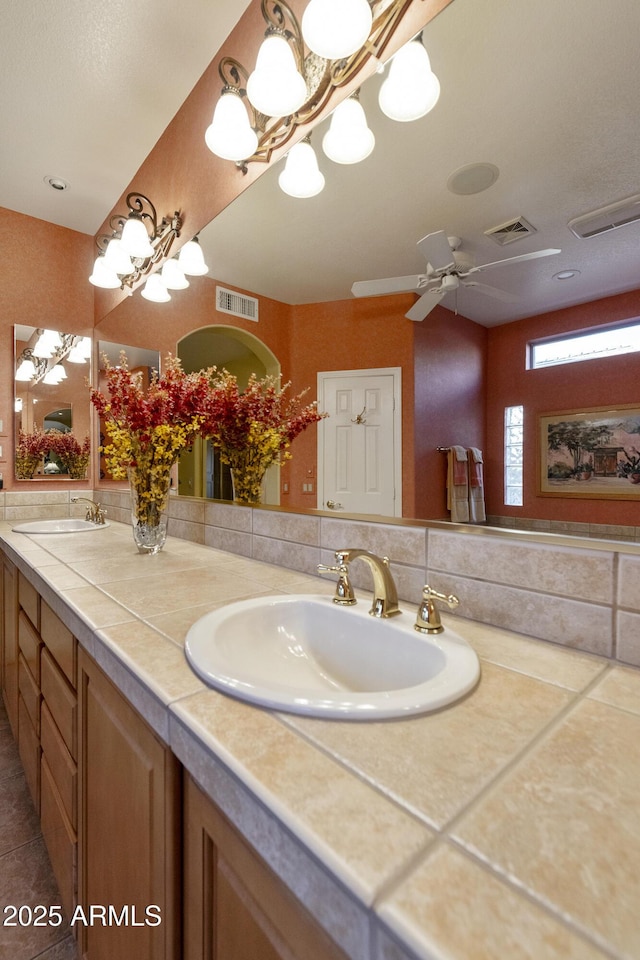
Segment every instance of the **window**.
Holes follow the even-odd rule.
[[[504,436],[504,504],[512,506],[523,506],[523,500],[523,405],[505,407]]]
[[[640,351],[640,323],[634,323],[629,325],[605,329],[599,331],[573,335],[544,342],[529,344],[529,368],[533,369],[561,364],[611,356]]]

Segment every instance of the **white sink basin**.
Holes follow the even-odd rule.
[[[30,534],[54,534],[84,532],[99,530],[109,525],[108,521],[103,524],[97,524],[81,518],[61,518],[59,519],[46,519],[30,521],[18,524],[11,528],[15,532]]]
[[[433,711],[463,696],[476,685],[480,672],[478,658],[466,641],[450,630],[432,637],[413,630],[414,618],[409,612],[387,620],[370,617],[365,601],[350,607],[337,606],[329,597],[285,595],[236,602],[205,615],[188,630],[185,653],[194,671],[208,684],[235,697],[274,709],[316,717],[366,720],[389,718]]]

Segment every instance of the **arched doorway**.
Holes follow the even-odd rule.
[[[177,354],[186,373],[212,366],[227,370],[237,377],[240,388],[245,386],[252,372],[260,378],[267,376],[279,377],[281,372],[280,363],[270,349],[253,334],[238,328],[222,325],[212,325],[192,331],[177,343]],[[232,500],[229,472],[216,458],[211,443],[197,440],[191,451],[181,455],[178,470],[178,491],[180,495]],[[267,471],[264,486],[263,503],[279,504],[279,468],[273,467]]]

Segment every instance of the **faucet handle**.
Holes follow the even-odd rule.
[[[419,632],[430,634],[442,633],[444,629],[442,624],[439,611],[434,601],[437,600],[446,603],[451,610],[459,606],[459,600],[454,594],[446,595],[433,589],[427,584],[423,589],[423,597],[418,609],[414,629]]]
[[[342,605],[354,605],[357,601],[348,574],[348,567],[346,563],[342,562],[334,566],[329,566],[322,564],[318,564],[317,569],[319,573],[337,573],[339,576],[336,586],[336,591],[333,600],[334,603]]]

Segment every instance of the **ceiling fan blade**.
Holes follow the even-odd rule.
[[[426,279],[423,274],[400,277],[388,278],[378,280],[364,281],[357,281],[353,283],[351,290],[352,294],[357,297],[366,297],[377,296],[392,293],[397,293],[414,291],[418,289]]]
[[[404,316],[413,321],[422,321],[435,307],[445,295],[445,292],[440,290],[428,290],[416,302]]]
[[[471,267],[464,276],[477,272],[502,265],[526,261],[558,254],[562,251],[556,247],[535,251],[518,256]]]
[[[445,271],[455,266],[455,261],[451,247],[447,236],[444,231],[439,231],[430,234],[418,241],[417,246],[429,264],[433,267],[436,272]]]
[[[479,292],[483,293],[494,298],[508,303],[519,301],[518,297],[506,291],[473,280],[471,281],[461,281],[463,287],[472,287]]]

